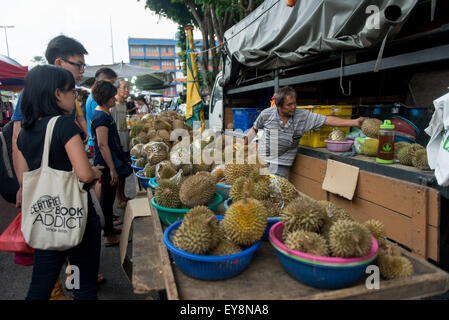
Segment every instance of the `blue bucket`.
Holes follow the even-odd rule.
[[[241,252],[234,254],[222,256],[213,256],[192,254],[179,249],[172,244],[171,237],[183,222],[180,220],[171,225],[165,230],[163,240],[167,248],[171,253],[175,264],[186,274],[191,277],[203,280],[221,280],[233,277],[241,273],[250,263],[254,253],[259,247],[262,241],[259,241]],[[220,222],[223,218],[223,216],[216,216]]]

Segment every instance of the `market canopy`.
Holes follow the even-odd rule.
[[[171,86],[171,84],[174,78],[172,72],[160,70],[154,70],[146,67],[142,67],[121,62],[116,64],[88,66],[83,75],[83,79],[81,84],[89,86],[93,84],[96,71],[103,67],[107,67],[115,71],[120,79],[125,78],[132,79],[135,75],[137,78],[135,84],[140,90],[154,90],[163,89]]]
[[[0,90],[6,90],[17,91],[22,89],[24,85],[24,80],[26,76],[28,71],[28,67],[22,66],[14,60],[6,56],[0,54]]]
[[[398,32],[416,4],[418,0],[368,0],[352,1],[330,0],[297,0],[293,7],[286,6],[286,1],[272,0],[266,0],[255,10],[245,18],[224,33],[225,47],[228,57],[225,61],[224,76],[226,83],[234,83],[239,76],[241,70],[247,68],[257,68],[263,70],[270,70],[293,66],[304,62],[323,53],[380,46],[389,34],[389,40]]]

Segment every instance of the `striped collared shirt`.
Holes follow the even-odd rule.
[[[264,130],[262,137],[259,142],[259,156],[269,163],[275,163],[280,165],[291,166],[293,163],[297,153],[297,147],[300,139],[304,133],[310,130],[317,130],[325,124],[326,116],[310,112],[306,110],[297,108],[295,113],[284,126],[279,116],[277,107],[272,107],[262,111],[252,126],[257,130]]]

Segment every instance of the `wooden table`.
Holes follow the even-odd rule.
[[[128,262],[131,266],[128,271],[135,293],[142,294],[159,293],[168,299],[195,300],[211,299],[224,300],[253,300],[264,299],[268,300],[323,299],[413,299],[438,295],[444,293],[449,290],[449,275],[418,256],[404,250],[404,255],[411,260],[415,271],[414,276],[404,279],[387,281],[382,279],[379,290],[368,290],[365,285],[366,275],[361,278],[356,284],[348,288],[337,290],[326,290],[313,288],[305,285],[292,278],[283,268],[276,255],[275,249],[267,242],[263,242],[247,268],[239,275],[230,279],[218,281],[205,281],[192,278],[184,274],[171,260],[168,252],[163,242],[163,228],[158,217],[156,209],[149,205],[149,201],[141,201],[139,205],[147,204],[151,212],[150,216],[138,218],[134,220],[132,233],[133,241]],[[146,196],[148,200],[152,198],[152,193],[149,189]],[[148,208],[140,208],[134,206],[133,210],[148,210]]]

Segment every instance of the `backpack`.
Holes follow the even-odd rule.
[[[13,125],[14,121],[10,121],[3,127],[3,131],[0,134],[0,195],[8,202],[16,204],[16,194],[19,189],[19,185],[15,173],[12,160],[12,143]]]

